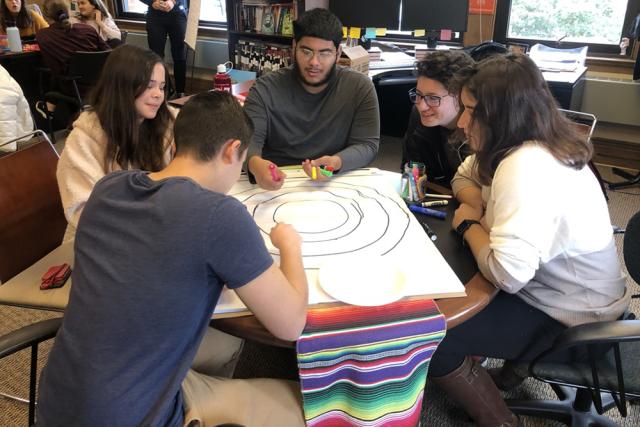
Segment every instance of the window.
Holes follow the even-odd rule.
[[[200,22],[219,23],[227,23],[225,0],[201,0],[200,13]],[[148,7],[147,5],[138,0],[117,0],[118,16],[120,17],[137,18],[141,19],[147,11]]]
[[[554,47],[561,46],[572,47],[589,44],[589,53],[620,53],[619,43],[635,15],[639,12],[640,0],[539,0],[535,2],[528,0],[508,0],[498,2],[494,35],[494,39],[501,42],[522,42],[528,44],[543,43]]]

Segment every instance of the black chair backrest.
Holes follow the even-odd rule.
[[[636,283],[640,284],[640,212],[637,212],[628,222],[624,236],[623,249],[625,264],[630,275]]]
[[[377,95],[380,110],[381,124],[381,133],[387,135],[402,137],[406,132],[412,107],[413,107],[408,95],[408,91],[416,86],[417,78],[410,69],[406,70],[391,70],[380,73],[372,78]]]
[[[70,60],[68,70],[70,76],[78,76],[77,83],[79,86],[90,87],[94,85],[99,78],[105,63],[111,51],[86,52],[78,51],[79,52],[74,52]]]

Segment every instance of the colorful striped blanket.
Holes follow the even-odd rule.
[[[297,343],[298,364],[303,396],[305,417],[308,426],[417,426],[419,421],[427,372],[430,359],[446,332],[446,322],[432,299],[408,300],[377,307],[345,306],[313,309],[309,310],[306,328]]]

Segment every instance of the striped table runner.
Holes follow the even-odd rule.
[[[297,342],[298,364],[303,396],[305,417],[308,426],[417,426],[420,416],[423,394],[429,362],[438,345],[445,335],[446,321],[432,299],[401,301],[379,307],[344,306],[309,310],[306,328]]]

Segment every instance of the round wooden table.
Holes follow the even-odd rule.
[[[467,320],[483,309],[498,292],[497,288],[483,277],[479,272],[473,256],[468,248],[462,244],[462,240],[451,228],[451,219],[458,203],[449,203],[447,210],[447,219],[443,220],[416,214],[419,219],[428,223],[438,237],[434,243],[458,277],[465,285],[466,297],[444,298],[436,300],[438,307],[447,319],[447,327],[452,328]],[[247,316],[212,319],[211,326],[232,335],[270,345],[285,347],[294,347],[295,343],[277,339],[263,327],[261,323],[252,314]],[[441,187],[432,185],[431,189],[445,194],[448,190]],[[427,272],[424,277],[429,277]],[[338,305],[343,303],[332,303]]]

